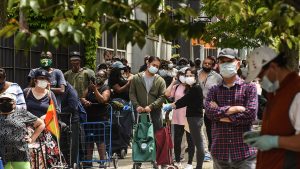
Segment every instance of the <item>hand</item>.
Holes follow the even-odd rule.
[[[97,90],[97,86],[91,82],[89,87],[90,87],[91,90],[95,92]]]
[[[248,144],[253,147],[255,147],[260,150],[263,151],[267,151],[274,148],[278,148],[279,145],[278,144],[279,136],[263,135],[261,136],[250,138],[245,139],[244,142]]]
[[[150,113],[151,112],[151,108],[148,106],[146,106],[144,110],[146,111],[144,112]]]
[[[86,107],[87,107],[91,106],[91,102],[87,101],[84,101],[83,105]]]
[[[173,77],[172,83],[173,85],[177,83],[177,78],[175,77]]]
[[[172,110],[173,109],[172,104],[165,104],[162,109],[163,111],[167,112]]]
[[[219,107],[216,102],[212,101],[211,100],[210,105],[212,108],[218,108]]]
[[[246,108],[242,106],[231,106],[226,112],[227,115],[238,113],[246,111]]]
[[[140,106],[139,105],[136,109],[137,112],[140,113],[144,112],[144,108]]]
[[[218,121],[223,122],[230,123],[232,121],[230,119],[226,117],[227,118],[222,118]]]
[[[34,140],[30,137],[29,136],[25,136],[25,138],[24,138],[26,142],[30,144],[35,142],[35,140]]]

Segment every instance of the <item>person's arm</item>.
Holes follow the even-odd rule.
[[[119,84],[114,84],[112,87],[113,91],[117,93],[121,93],[127,91],[130,86],[130,80],[128,80],[126,84],[121,87]]]
[[[241,112],[231,114],[227,112],[228,116],[229,114],[228,118],[230,119],[231,123],[238,124],[252,124],[252,123],[256,118],[258,106],[258,98],[257,94],[256,87],[254,84],[250,84],[252,85],[249,85],[246,91],[246,96],[245,94],[246,102],[246,103],[247,104],[240,106],[245,108],[245,110]],[[237,107],[239,106],[234,106]]]
[[[148,107],[150,110],[151,113],[151,110],[155,109],[159,109],[163,106],[162,105],[165,101],[165,97],[164,93],[165,95],[166,86],[165,81],[162,79],[164,78],[158,77],[159,81],[158,84],[159,82],[158,88],[159,86],[158,97],[153,103],[152,103],[144,109],[146,109]]]
[[[88,88],[86,89],[85,90],[83,93],[82,97],[80,99],[81,103],[85,106],[88,106],[92,103],[90,102],[86,99],[88,92]]]
[[[38,119],[34,122],[33,127],[35,128],[34,133],[33,133],[28,141],[30,143],[36,142],[35,141],[40,134],[44,129],[45,127],[45,123],[40,118],[36,118]]]
[[[15,90],[16,94],[16,108],[19,109],[27,110],[27,108],[23,92],[20,86],[16,84],[15,83],[16,87],[15,85],[16,92]]]
[[[137,95],[136,90],[137,92],[136,83],[138,79],[138,75],[134,75],[131,84],[130,82],[129,95],[130,100],[132,103],[133,107],[137,108],[138,106],[139,108],[140,104],[137,99]]]
[[[109,88],[107,89],[104,91],[103,91],[102,95],[97,89],[95,90],[94,91],[96,99],[99,103],[107,103],[109,101],[110,97],[110,90]]]
[[[50,94],[56,109],[57,114],[58,113],[61,113],[61,109],[59,107],[57,103],[57,100],[53,92],[51,91],[50,90]]]
[[[55,69],[56,73],[56,77],[57,85],[59,87],[51,87],[51,91],[56,94],[63,94],[65,91],[66,82],[63,74],[61,70],[57,69]]]
[[[205,112],[208,118],[214,121],[220,121],[220,119],[224,118],[228,118],[228,114],[227,116],[226,111],[231,107],[229,106],[225,106],[219,107],[221,106],[215,106],[214,103],[217,103],[217,99],[218,89],[219,86],[212,86],[214,87],[210,88],[206,98],[204,106],[205,108]]]
[[[171,83],[168,87],[165,92],[165,96],[168,97],[168,98],[172,96],[172,91],[173,87],[176,83],[176,79],[174,77]]]

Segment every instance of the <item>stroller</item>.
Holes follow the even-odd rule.
[[[120,159],[124,159],[126,157],[127,153],[128,146],[130,145],[130,142],[132,134],[132,126],[133,122],[132,109],[130,105],[125,101],[121,99],[116,98],[111,101],[111,104],[113,108],[112,119],[112,132],[114,133],[112,136],[112,152],[117,154],[120,158]]]

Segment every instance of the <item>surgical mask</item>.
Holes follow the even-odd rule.
[[[179,75],[179,80],[181,83],[185,83],[186,81],[186,80],[185,76],[181,75],[180,77]]]
[[[228,78],[232,77],[237,74],[236,62],[231,62],[229,63],[224,63],[220,64],[220,73],[223,77]]]
[[[52,59],[48,59],[44,58],[46,59],[41,59],[40,62],[41,67],[45,68],[53,66],[52,65]]]
[[[191,86],[196,83],[195,77],[186,77],[185,81],[186,79],[186,84],[190,85]]]
[[[159,75],[163,77],[167,76],[167,72],[168,73],[166,70],[162,69],[160,70],[159,71]]]
[[[9,113],[7,112],[12,112],[13,110],[13,104],[10,102],[2,102],[4,103],[0,104],[0,112]]]
[[[158,72],[158,68],[154,67],[155,66],[150,66],[148,69],[148,71],[152,74],[156,74]]]
[[[171,68],[169,69],[173,68],[174,65],[172,64],[168,64],[168,68]]]
[[[277,79],[275,82],[271,82],[267,76],[265,75],[262,79],[261,86],[266,92],[271,93],[275,92],[278,88],[279,90],[280,84],[279,86],[279,82]]]
[[[37,80],[37,86],[41,88],[46,88],[48,85],[48,81],[46,80]]]
[[[109,60],[105,62],[106,64],[110,65],[111,63],[111,61]]]
[[[5,82],[4,80],[1,84],[0,82],[0,91],[4,88],[5,84]]]

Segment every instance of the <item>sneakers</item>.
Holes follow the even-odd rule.
[[[210,162],[211,160],[211,155],[209,153],[205,153],[204,162]]]
[[[185,169],[193,169],[193,166],[190,164],[186,164]]]
[[[182,164],[179,162],[175,162],[174,165],[178,167],[178,169],[182,169]]]

